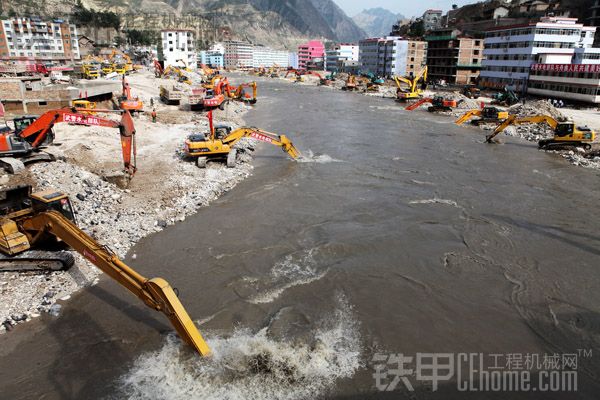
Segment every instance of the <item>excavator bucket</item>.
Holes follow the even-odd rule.
[[[191,319],[175,293],[169,284],[163,278],[154,278],[149,280],[145,284],[147,290],[151,293],[153,298],[160,306],[162,311],[169,319],[181,338],[188,344],[194,348],[200,355],[207,356],[211,353],[210,349],[204,340],[194,323]]]
[[[284,135],[280,135],[279,139],[280,139],[282,146],[283,151],[287,153],[288,155],[294,159],[295,159],[299,158],[301,154],[300,153],[290,140]]]

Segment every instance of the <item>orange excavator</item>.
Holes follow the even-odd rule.
[[[296,77],[296,82],[302,82],[303,80],[303,75],[306,75],[307,72],[302,70],[298,70],[293,68],[289,68],[286,73],[284,77],[285,78],[287,78],[289,74],[293,73]]]
[[[164,70],[163,66],[159,61],[155,59],[153,62],[154,63],[154,67],[155,77],[157,78],[161,78],[164,74]]]
[[[218,107],[219,109],[224,110],[225,106],[225,94],[229,85],[227,78],[223,78],[216,83],[212,89],[206,89],[206,94],[203,100],[203,107],[206,109],[213,109]]]
[[[143,112],[143,103],[140,99],[136,97],[136,98],[132,97],[131,93],[131,89],[124,75],[122,81],[122,95],[119,99],[119,109],[128,111],[132,113],[137,112]]]
[[[251,104],[255,104],[257,101],[257,82],[251,82],[249,83],[244,83],[240,84],[237,88],[228,84],[224,85],[225,92],[228,98],[239,101]],[[251,89],[253,93],[249,94],[249,89]]]
[[[135,130],[133,120],[128,110],[76,109],[72,108],[63,108],[48,111],[39,117],[28,116],[14,119],[13,122],[15,127],[15,131],[5,130],[0,132],[0,164],[14,173],[24,169],[25,164],[40,161],[54,161],[53,155],[38,151],[43,147],[49,145],[54,141],[55,135],[52,129],[56,123],[64,122],[74,124],[115,128],[119,129],[121,140],[125,173],[131,178],[136,172],[136,157]],[[89,112],[106,113],[121,113],[121,121],[103,118],[89,114]]]
[[[422,105],[426,103],[430,103],[432,105],[428,107],[428,112],[453,111],[451,110],[459,105],[463,100],[458,100],[460,101],[446,99],[440,96],[432,98],[425,98],[421,99],[414,103],[406,107],[405,110],[412,111],[416,109]]]

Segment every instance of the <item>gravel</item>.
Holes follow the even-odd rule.
[[[78,157],[61,156],[57,162],[34,164],[21,176],[2,177],[0,188],[10,187],[18,183],[31,183],[36,191],[51,187],[68,194],[74,206],[79,227],[102,244],[108,246],[120,257],[124,257],[128,250],[142,238],[185,219],[199,208],[207,205],[252,173],[252,153],[256,143],[254,139],[242,139],[238,144],[238,165],[234,168],[226,168],[225,163],[209,163],[206,169],[198,169],[193,161],[182,158],[182,145],[188,132],[207,129],[206,119],[191,118],[187,111],[187,120],[171,125],[165,122],[153,124],[142,115],[135,121],[139,136],[138,151],[139,161],[147,161],[138,165],[139,169],[129,188],[121,188],[103,178],[103,172],[115,162],[115,150],[119,149],[118,135],[113,132],[105,133],[106,144],[102,143],[103,136],[90,135],[90,128],[66,126],[56,138],[64,137],[67,149],[70,141],[95,141],[94,155],[98,159],[91,162],[83,154]],[[35,318],[45,311],[55,316],[60,314],[61,305],[55,302],[68,300],[73,293],[84,287],[96,284],[101,272],[75,252],[76,263],[69,271],[52,272],[0,273],[0,334],[18,324]],[[241,116],[249,108],[239,103],[231,103],[225,112],[215,112],[215,120],[231,122],[234,126],[243,123]],[[158,118],[169,119],[168,110],[162,107]],[[149,98],[152,94],[139,89],[140,97]],[[154,164],[160,164],[159,171],[149,168]],[[136,83],[136,78],[132,77],[129,82]],[[79,148],[75,144],[70,150]],[[192,124],[184,124],[193,119]]]

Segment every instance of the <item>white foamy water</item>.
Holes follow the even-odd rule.
[[[315,155],[310,149],[305,152],[303,152],[301,156],[297,159],[297,162],[306,163],[324,163],[341,162],[343,161],[333,158],[327,154],[323,154]]]
[[[328,269],[318,270],[318,264],[314,257],[318,248],[314,248],[309,250],[304,250],[300,252],[287,255],[285,259],[275,264],[267,278],[261,281],[255,280],[252,283],[259,288],[259,293],[249,298],[248,301],[255,304],[271,302],[277,298],[286,290],[295,286],[307,284],[322,278],[327,274]]]
[[[268,326],[254,334],[246,329],[237,329],[228,337],[206,335],[207,341],[213,352],[210,358],[202,358],[194,354],[173,335],[168,337],[163,347],[158,351],[143,355],[135,362],[132,368],[122,379],[120,398],[152,400],[208,399],[215,400],[230,400],[313,399],[325,394],[334,387],[337,380],[352,377],[361,365],[361,349],[359,329],[351,307],[341,295],[334,311],[315,325],[312,343],[296,343],[274,340],[268,336]]]
[[[432,198],[433,199],[416,200],[410,201],[409,204],[443,204],[450,205],[455,207],[460,208],[458,204],[455,201],[446,199]]]

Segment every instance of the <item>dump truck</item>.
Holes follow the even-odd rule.
[[[160,97],[162,101],[166,104],[171,105],[179,105],[183,96],[183,92],[175,87],[169,88],[164,86],[160,86]]]

